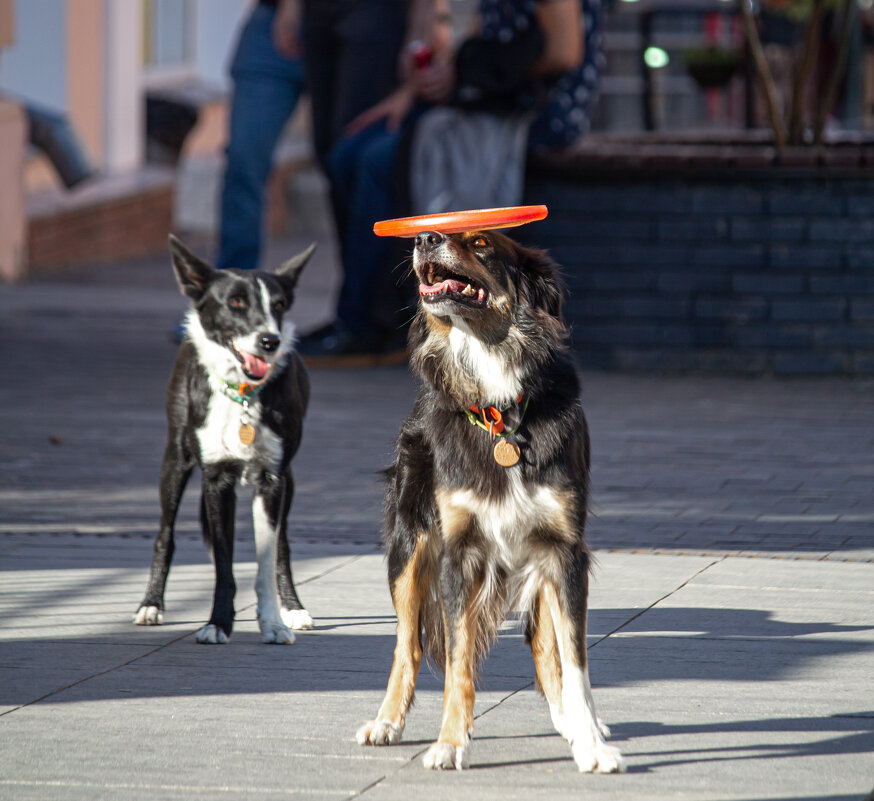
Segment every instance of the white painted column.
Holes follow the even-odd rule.
[[[142,92],[141,26],[140,3],[136,0],[104,0],[105,15],[104,40],[104,151],[103,168],[110,173],[126,172],[141,167],[144,151],[144,104]]]

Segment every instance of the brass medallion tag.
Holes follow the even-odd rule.
[[[515,442],[505,439],[501,439],[495,445],[493,451],[493,455],[496,462],[503,467],[511,467],[518,463],[520,456],[520,448]]]
[[[254,442],[256,434],[254,426],[249,423],[244,423],[239,427],[238,434],[241,444],[250,445]]]

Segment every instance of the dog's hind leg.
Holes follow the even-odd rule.
[[[279,593],[280,603],[280,613],[282,621],[287,627],[297,630],[305,630],[312,629],[314,625],[313,620],[299,599],[292,577],[290,547],[287,534],[287,522],[294,492],[294,483],[290,468],[286,468],[283,478],[284,484],[282,508],[279,513],[279,529],[277,543],[276,587]]]
[[[187,455],[179,442],[172,436],[166,447],[162,466],[160,488],[161,516],[159,532],[154,543],[152,563],[146,593],[132,621],[137,625],[159,625],[163,622],[164,594],[171,561],[175,549],[174,538],[174,527],[179,505],[186,485],[193,469],[193,460]]]
[[[575,762],[581,772],[615,773],[624,770],[624,763],[619,750],[604,742],[603,726],[597,718],[588,673],[586,646],[587,580],[588,560],[580,557],[571,567],[560,590],[550,582],[545,583],[541,596],[551,617],[561,664],[561,714],[556,725],[560,732],[570,742]]]
[[[277,544],[283,510],[284,478],[263,477],[256,487],[253,500],[253,515],[257,562],[256,590],[258,623],[265,643],[291,644],[296,640],[292,630],[283,623],[280,613],[276,579],[277,571]]]
[[[555,631],[549,608],[541,591],[536,598],[529,614],[527,635],[532,652],[539,687],[548,703],[553,724],[560,735],[566,738],[561,695],[562,683],[561,663]]]
[[[389,570],[395,577],[391,584],[391,593],[398,620],[397,625],[397,637],[393,662],[385,697],[374,720],[369,721],[359,728],[355,737],[360,745],[391,745],[400,741],[405,725],[405,718],[413,699],[416,682],[423,654],[420,619],[424,597],[427,590],[427,580],[423,574],[423,562],[425,546],[425,537],[421,536],[412,553],[402,568],[396,563],[403,558],[398,551],[389,553]]]
[[[201,521],[213,558],[216,579],[212,609],[209,622],[196,633],[197,642],[207,644],[224,644],[228,642],[233,628],[234,613],[234,600],[236,589],[233,572],[234,526],[236,501],[235,486],[236,477],[219,468],[205,468],[201,501]]]

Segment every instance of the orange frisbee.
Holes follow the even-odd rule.
[[[470,210],[415,216],[381,221],[374,224],[373,232],[378,236],[414,237],[423,231],[434,231],[447,234],[518,226],[543,219],[548,215],[548,209],[544,204],[523,206]]]

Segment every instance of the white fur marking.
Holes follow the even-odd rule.
[[[562,687],[561,698],[562,714],[560,719],[561,727],[555,726],[570,744],[574,759],[580,772],[613,773],[623,772],[624,762],[618,749],[609,745],[604,741],[595,712],[587,668],[582,669],[571,661],[565,651],[561,634],[562,628],[554,609],[550,608],[557,636],[562,672]]]
[[[356,739],[359,745],[371,745],[378,746],[393,745],[401,741],[403,731],[402,727],[388,721],[378,719],[369,721],[361,726],[356,733]]]
[[[197,631],[195,637],[196,641],[201,644],[228,644],[229,638],[223,630],[213,624],[207,624]]]
[[[140,607],[135,615],[133,622],[137,625],[159,625],[163,624],[163,615],[160,609],[156,606],[144,606]]]
[[[477,379],[485,396],[493,403],[499,405],[510,404],[518,398],[521,392],[521,380],[516,367],[507,361],[499,348],[491,349],[476,336],[462,318],[452,314],[451,319],[453,324],[449,333],[449,343],[456,361]]]
[[[257,602],[257,616],[264,643],[292,644],[295,640],[294,633],[283,623],[280,614],[275,580],[277,544],[277,532],[270,520],[262,497],[256,494],[252,504],[257,564],[256,588]]]
[[[446,770],[456,769],[460,771],[469,767],[471,745],[469,737],[463,746],[455,747],[450,743],[438,741],[432,744],[423,758],[423,764],[427,769]]]
[[[266,330],[272,333],[279,335],[280,331],[271,310],[271,300],[269,290],[263,280],[258,279],[262,307],[267,323]]]
[[[210,397],[207,414],[203,427],[196,430],[201,452],[201,460],[205,465],[227,460],[237,460],[249,462],[257,458],[278,471],[282,454],[282,443],[279,437],[269,428],[261,424],[261,404],[257,399],[249,404],[249,421],[256,429],[255,441],[250,445],[245,445],[240,441],[239,432],[243,410],[242,404],[232,400],[225,395],[217,381],[210,376],[210,385],[213,391]]]
[[[308,612],[304,609],[297,609],[293,610],[285,608],[281,608],[280,613],[281,619],[286,626],[294,630],[310,630],[314,628],[314,621]]]
[[[192,308],[187,313],[185,322],[186,336],[194,345],[197,353],[198,359],[207,372],[224,380],[237,383],[245,379],[240,367],[239,362],[226,346],[220,344],[208,338],[203,328],[196,310]]]
[[[494,570],[499,565],[506,570],[514,584],[510,594],[510,609],[528,609],[533,597],[539,590],[544,575],[549,575],[549,563],[531,558],[524,541],[537,524],[544,520],[563,514],[563,508],[555,492],[546,485],[525,485],[518,471],[509,470],[508,491],[498,500],[492,500],[471,490],[457,490],[441,498],[441,510],[455,508],[474,517],[478,526],[491,544],[497,564],[490,563],[481,592],[487,598],[494,590],[493,582],[497,580]],[[550,560],[548,551],[543,560]]]

